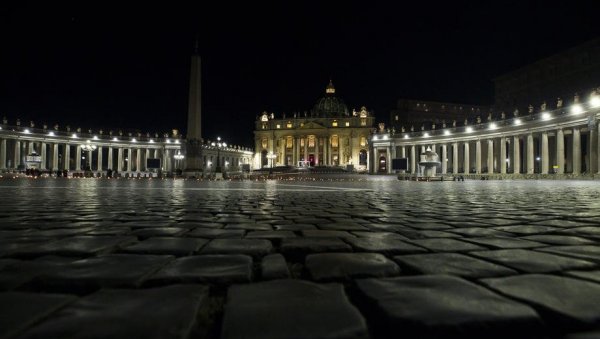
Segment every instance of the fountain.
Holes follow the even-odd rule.
[[[434,150],[433,152],[429,146],[425,152],[420,154],[419,168],[420,176],[427,177],[427,178],[436,176],[437,167],[441,165],[438,154]]]

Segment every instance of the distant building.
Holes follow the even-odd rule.
[[[257,118],[255,125],[255,168],[282,166],[341,166],[352,165],[355,169],[367,171],[369,164],[369,147],[368,142],[374,122],[374,118],[364,106],[358,111],[354,110],[350,111],[342,99],[336,96],[334,85],[330,82],[325,91],[325,95],[319,99],[312,109],[303,113],[294,113],[290,116],[281,115],[276,117],[274,113],[265,112]]]
[[[600,85],[600,39],[595,39],[540,60],[493,79],[495,90],[495,111],[505,111],[511,113],[518,109],[522,113],[528,113],[532,108],[537,114],[542,107],[555,108],[558,101],[567,106],[576,93],[583,94]]]
[[[474,120],[478,117],[487,116],[490,110],[489,106],[463,104],[407,99],[399,99],[397,102],[397,107],[391,111],[390,118],[391,126],[398,132],[409,131],[414,130],[442,128],[456,124],[463,125],[465,119]]]

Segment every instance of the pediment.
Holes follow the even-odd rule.
[[[320,124],[313,121],[312,121],[304,124],[300,129],[325,129],[326,127]]]

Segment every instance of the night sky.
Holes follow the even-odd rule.
[[[338,94],[351,109],[366,106],[385,123],[398,98],[408,98],[490,105],[493,101],[492,78],[600,35],[600,13],[592,1],[566,1],[561,4],[539,1],[504,1],[495,3],[448,1],[441,2],[421,1],[422,5],[386,4],[373,2],[283,1],[278,4],[248,1],[242,6],[229,2],[199,2],[195,5],[148,5],[140,6],[81,1],[74,5],[52,3],[42,6],[22,6],[0,5],[0,116],[6,116],[13,124],[15,119],[82,128],[126,129],[163,133],[178,127],[185,135],[190,57],[197,36],[202,59],[203,131],[204,139],[213,139],[218,135],[231,144],[253,146],[254,119],[263,111],[291,114],[295,111],[310,110],[332,77]]]

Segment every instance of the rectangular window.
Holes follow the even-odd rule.
[[[288,136],[286,139],[286,148],[291,149],[293,146],[293,140],[292,136]]]
[[[350,126],[350,122],[345,122],[345,126],[348,127]]]
[[[338,146],[339,140],[337,135],[335,135],[331,137],[331,145],[333,148],[337,148]]]

